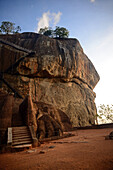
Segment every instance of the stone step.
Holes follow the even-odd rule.
[[[25,133],[17,133],[13,134],[12,133],[13,137],[19,137],[24,136],[22,137],[26,136],[30,136],[30,132],[25,132],[27,133],[23,132]]]
[[[30,140],[31,142],[31,137],[27,136],[29,137],[19,138],[13,139],[13,143],[19,141],[17,142],[22,141],[26,141]]]
[[[32,141],[30,140],[26,141],[24,141],[16,142],[12,143],[12,146],[16,145],[25,144],[32,144]]]
[[[24,144],[22,145],[12,146],[12,148],[31,148],[32,146],[32,144]]]
[[[32,142],[31,138],[26,138],[19,140],[16,139],[15,141],[14,139],[12,143],[14,144],[14,143],[27,142]]]
[[[12,142],[14,140],[26,138],[30,137],[31,139],[31,136],[29,135],[24,135],[22,136],[14,136]]]
[[[12,134],[14,137],[25,136],[30,136],[30,133],[28,132],[24,133],[26,132],[22,133],[18,133]]]
[[[13,130],[24,129],[28,129],[28,127],[26,126],[20,126],[18,127],[13,127]]]
[[[19,139],[24,138],[31,136],[30,134],[20,134],[22,135],[18,134],[20,135],[17,134],[13,135],[14,140],[15,139],[18,139],[21,138]]]
[[[16,148],[17,148],[21,146],[25,146],[26,144],[31,146],[32,144],[32,140],[30,132],[28,127],[27,126],[23,126],[21,127],[13,127],[12,130],[12,146]]]
[[[13,127],[12,132],[13,133],[18,133],[25,132],[29,132],[29,129],[27,128],[16,128],[14,129]]]
[[[22,131],[30,131],[27,129],[13,129],[13,132]]]
[[[13,134],[24,133],[29,133],[29,130],[15,130],[17,131],[12,131]]]
[[[19,133],[24,132],[29,132],[29,129],[19,129],[17,130],[12,130],[12,133],[18,133],[21,132]]]

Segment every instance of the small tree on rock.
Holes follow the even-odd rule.
[[[15,33],[19,33],[21,31],[21,27],[19,26],[18,25],[15,29]]]
[[[50,29],[44,32],[45,37],[46,36],[53,37],[53,31],[54,30]]]
[[[46,36],[53,37],[53,31],[51,27],[44,27],[46,28],[41,28],[38,33],[41,34],[45,35]]]
[[[66,28],[62,27],[56,27],[55,31],[54,29],[53,31],[50,27],[44,27],[46,28],[41,28],[38,33],[41,34],[51,37],[65,38],[68,38],[69,34],[69,32]]]
[[[37,33],[42,34],[43,34],[50,28],[46,27],[44,28],[40,28],[39,32]]]
[[[69,32],[66,28],[62,27],[58,27],[58,25],[54,31],[55,36],[59,38],[68,38],[69,34]]]
[[[15,27],[15,23],[14,23],[7,21],[3,21],[0,27],[0,31],[3,33],[9,34],[12,33],[18,33],[20,30],[21,32],[21,30],[20,26]]]

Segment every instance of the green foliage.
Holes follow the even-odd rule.
[[[53,30],[49,27],[44,27],[46,28],[42,28],[39,30],[39,34],[41,34],[51,37],[65,38],[68,38],[69,34],[69,32],[66,28],[62,27],[57,27],[55,28],[57,29]]]
[[[68,38],[69,34],[69,32],[66,28],[62,27],[56,27],[56,29],[54,31],[55,36],[61,38]]]
[[[40,28],[39,32],[38,33],[40,34],[44,34],[48,29],[49,31],[49,27],[44,27],[46,28]]]
[[[13,33],[18,33],[20,30],[21,32],[21,30],[20,26],[15,27],[15,23],[14,23],[7,21],[3,21],[0,27],[0,32],[8,34]]]
[[[107,105],[101,104],[99,107],[99,112],[98,117],[101,121],[102,122],[104,123],[109,122],[113,122],[113,105],[109,106],[111,105]]]
[[[1,32],[4,32],[8,34],[13,32],[14,30],[14,26],[15,24],[7,21],[3,21],[1,27],[0,26]]]
[[[19,26],[18,25],[15,29],[15,33],[19,33],[21,31],[21,27]]]
[[[44,33],[45,36],[53,37],[53,30],[50,29],[46,31]]]

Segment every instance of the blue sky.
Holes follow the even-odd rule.
[[[113,0],[17,0],[0,0],[0,22],[5,21],[9,21],[13,22],[17,25],[21,26],[23,32],[37,32],[39,25],[48,25],[54,28],[56,26],[62,26],[68,29],[70,33],[70,37],[74,37],[78,39],[83,47],[84,51],[89,58],[94,64],[99,74],[101,79],[100,81],[94,90],[97,95],[96,101],[97,105],[102,104],[113,104],[113,79],[112,81],[113,68],[112,63],[113,65]]]

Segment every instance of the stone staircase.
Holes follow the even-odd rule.
[[[32,147],[32,139],[29,128],[26,126],[22,126],[20,127],[12,127],[12,148],[17,148],[28,147]]]

